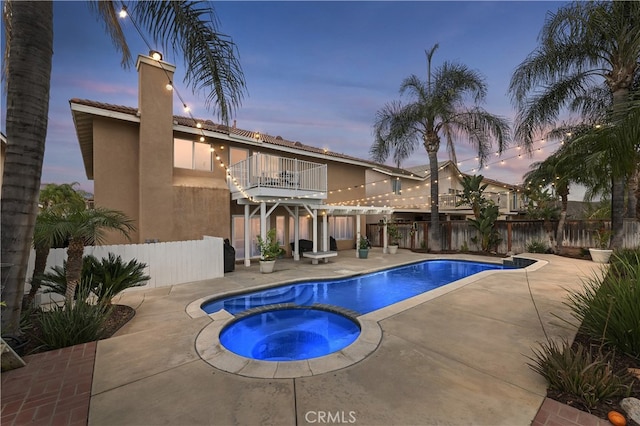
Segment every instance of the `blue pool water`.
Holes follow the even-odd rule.
[[[341,315],[324,310],[316,309],[277,309],[246,316],[226,327],[220,334],[220,342],[229,350],[244,357],[267,361],[290,361],[314,358],[335,352],[351,344],[360,334],[359,325],[353,320]]]
[[[342,307],[363,314],[371,312],[482,271],[513,268],[497,264],[451,260],[430,260],[419,263],[354,277],[337,280],[304,282],[236,295],[206,302],[202,305],[202,309],[209,314],[224,309],[234,315],[249,309],[262,306],[284,303],[291,303],[302,306],[309,306],[315,303]]]

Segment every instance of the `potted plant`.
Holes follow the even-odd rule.
[[[394,219],[387,224],[388,246],[388,252],[391,254],[396,254],[397,250],[398,250],[400,237],[400,233],[397,224]]]
[[[370,246],[369,242],[367,238],[361,235],[358,245],[359,258],[364,259],[368,257],[369,248]]]
[[[276,229],[274,227],[268,231],[265,239],[263,240],[261,236],[257,236],[258,246],[260,253],[260,273],[269,273],[273,272],[275,266],[275,262],[277,258],[282,252],[280,245],[276,238]]]
[[[613,250],[608,249],[610,243],[610,239],[612,234],[610,231],[606,231],[604,229],[600,230],[596,230],[594,234],[594,239],[598,248],[589,248],[589,252],[593,261],[599,263],[608,263],[610,257],[613,251]]]

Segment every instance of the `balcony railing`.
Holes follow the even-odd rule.
[[[487,200],[492,200],[499,208],[501,212],[512,212],[524,209],[524,204],[520,197],[514,200],[513,193],[504,193],[485,193],[484,196]],[[442,210],[467,210],[471,208],[468,204],[460,204],[461,198],[459,194],[441,194],[438,198],[438,207]],[[414,205],[412,201],[407,202],[406,198],[400,195],[390,201],[390,206],[403,207],[409,208],[415,206],[412,208],[420,208],[424,206],[430,206],[431,201],[431,197],[427,195],[422,198],[416,199],[415,192],[410,200],[416,201]]]
[[[300,192],[325,193],[322,198],[326,198],[327,186],[327,165],[265,154],[256,154],[229,167],[230,185],[232,192],[245,191],[260,189],[260,195],[268,195],[269,189],[280,190],[285,190],[293,192]]]

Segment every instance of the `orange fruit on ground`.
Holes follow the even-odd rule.
[[[608,418],[611,423],[615,426],[626,426],[626,420],[624,416],[618,412],[616,411],[610,411],[608,414]]]

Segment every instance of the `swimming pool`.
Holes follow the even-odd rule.
[[[186,310],[194,318],[207,314],[212,321],[200,331],[194,344],[201,359],[217,369],[246,377],[270,379],[308,377],[345,368],[364,360],[378,349],[383,339],[381,321],[389,317],[463,287],[480,279],[487,279],[506,270],[534,270],[546,264],[537,260],[515,257],[501,260],[505,265],[464,260],[429,260],[358,276],[284,284],[259,291],[228,293],[224,296],[203,298],[193,301]],[[360,326],[359,334],[352,343],[347,342],[349,331],[345,331],[345,339],[337,337],[347,344],[341,349],[332,348],[324,354],[305,355],[307,341],[315,340],[326,347],[324,333],[321,339],[305,331],[317,332],[322,328],[331,328],[327,317],[308,321],[298,312],[291,312],[291,309],[336,312]],[[260,320],[254,322],[271,341],[255,336],[237,344],[246,347],[229,349],[220,339],[223,335],[246,320],[248,326],[252,318]],[[262,314],[282,309],[289,310],[284,314],[287,328],[272,328],[269,314]],[[308,293],[320,295],[334,304],[302,306],[295,303],[314,303]],[[350,299],[367,301],[366,305],[353,310],[334,305],[341,303],[351,307]],[[344,296],[346,281],[350,281],[352,297]],[[375,285],[375,276],[387,282],[388,291],[381,285]],[[285,339],[281,331],[291,332],[289,337],[296,340],[296,345],[290,345],[291,340]],[[289,353],[287,347],[295,347],[300,353]],[[301,328],[289,328],[290,324],[302,323]],[[243,339],[242,335],[234,335],[232,340]],[[331,289],[337,284],[339,292]],[[344,275],[348,270],[335,272]],[[234,314],[225,309],[225,301],[227,306]],[[303,290],[303,286],[309,286],[310,290]]]
[[[362,315],[382,308],[477,273],[488,270],[513,269],[513,266],[458,260],[430,260],[359,276],[335,280],[302,282],[208,301],[200,306],[208,315],[223,309],[234,315],[256,307],[279,304],[294,304],[300,306],[310,306],[314,304],[332,305],[350,310]]]

